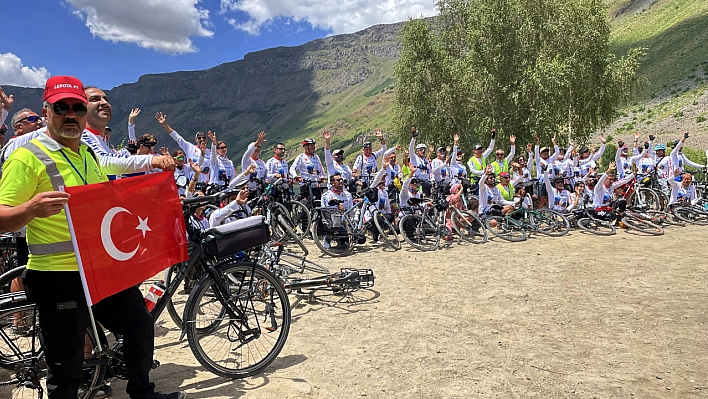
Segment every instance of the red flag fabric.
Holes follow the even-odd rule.
[[[78,250],[77,257],[82,271],[89,306],[106,297],[143,282],[163,270],[188,258],[186,231],[180,200],[172,172],[164,172],[101,183],[64,188],[71,195],[68,205],[67,218]]]

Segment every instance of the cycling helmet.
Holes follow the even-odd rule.
[[[339,155],[343,156],[344,154],[344,150],[342,149],[338,149],[332,152],[333,157],[334,156],[339,156]]]
[[[367,141],[368,142],[364,142],[362,146],[362,148],[366,148],[369,147],[369,149],[372,145],[372,143]]]
[[[302,141],[302,146],[304,146],[310,144],[316,144],[315,140],[311,138],[307,138]]]
[[[195,140],[201,138],[205,140],[206,140],[207,136],[204,132],[200,132],[198,131],[195,135]]]
[[[438,147],[436,151],[438,152],[436,153],[446,153],[446,148],[441,146],[442,147]]]
[[[418,145],[417,144],[415,148],[416,152],[418,150],[426,150],[427,148],[428,147],[424,144],[419,144]]]
[[[666,145],[662,144],[658,144],[654,146],[654,151],[658,151],[661,150],[666,151],[667,148]]]
[[[482,150],[483,148],[484,147],[480,144],[476,144],[474,147],[474,150]]]

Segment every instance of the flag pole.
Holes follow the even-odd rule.
[[[77,261],[85,297],[86,301],[92,329],[95,339],[96,351],[101,352],[102,350],[101,345],[92,309],[92,305],[93,305],[88,287],[80,253],[69,208],[68,203],[64,203],[64,207],[71,239]],[[59,186],[60,191],[64,192],[64,186]]]

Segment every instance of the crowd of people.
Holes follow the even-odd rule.
[[[251,214],[250,201],[258,198],[263,185],[278,179],[299,187],[299,200],[326,208],[349,209],[366,192],[378,211],[392,222],[414,199],[443,195],[451,207],[465,208],[462,193],[476,194],[477,201],[473,210],[482,218],[506,214],[529,204],[526,193],[531,193],[538,207],[547,207],[563,213],[586,208],[624,210],[625,200],[614,191],[631,180],[655,177],[672,203],[698,200],[688,168],[702,169],[706,166],[692,161],[681,152],[689,133],[671,144],[671,151],[651,135],[644,142],[637,133],[632,146],[620,141],[614,161],[600,174],[598,162],[606,149],[606,140],[600,136],[600,147],[561,148],[553,137],[550,147],[542,146],[538,136],[518,155],[514,135],[500,147],[494,129],[487,147],[476,143],[468,160],[460,148],[460,135],[451,137],[451,146],[434,148],[417,141],[422,137],[413,126],[408,147],[388,147],[382,130],[373,131],[376,143],[365,141],[351,163],[345,162],[345,149],[331,149],[332,133],[323,131],[324,163],[316,153],[317,140],[308,137],[302,141],[302,152],[289,162],[285,159],[286,147],[282,142],[267,145],[266,132],[260,132],[241,157],[240,172],[228,156],[228,145],[213,132],[197,132],[190,142],[168,124],[168,116],[158,111],[154,118],[179,148],[170,153],[166,144],[158,150],[154,134],[136,135],[136,119],[142,110],[133,108],[127,121],[128,145],[120,150],[110,147],[112,108],[106,93],[97,87],[85,86],[76,78],[58,76],[48,80],[40,113],[28,108],[12,111],[14,100],[0,89],[0,125],[14,111],[9,123],[15,132],[0,150],[0,229],[22,231],[17,240],[18,262],[29,267],[24,280],[28,294],[39,304],[49,369],[47,383],[51,398],[76,397],[84,337],[46,334],[56,328],[86,324],[85,312],[69,317],[57,310],[57,303],[81,303],[83,295],[72,248],[67,248],[69,233],[62,210],[69,196],[59,191],[59,183],[70,185],[87,184],[165,171],[173,172],[179,193],[185,197],[206,195],[210,190],[229,189],[218,209],[206,214],[202,207],[194,217],[204,230]],[[144,311],[119,323],[108,315],[122,314],[114,309],[141,306],[143,298],[138,290],[127,290],[108,299],[98,315],[126,336],[125,354],[131,361],[127,391],[133,399],[182,399],[185,393],[157,394],[148,377],[152,356],[152,323]],[[266,145],[273,153],[266,161],[261,154]],[[373,243],[383,243],[375,230],[371,228]],[[110,395],[110,387],[105,386],[101,395]],[[66,287],[58,292],[49,287]],[[14,289],[22,289],[19,279]]]

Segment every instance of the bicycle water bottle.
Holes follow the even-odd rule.
[[[166,287],[163,280],[159,281],[156,281],[151,287],[144,299],[147,307],[148,311],[152,311],[152,310],[161,296],[165,293]]]

